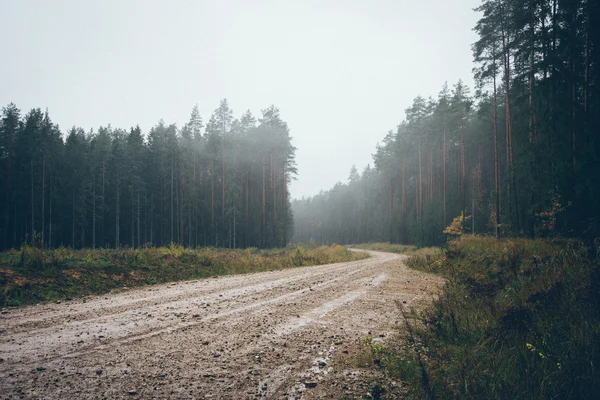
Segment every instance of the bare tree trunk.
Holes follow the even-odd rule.
[[[245,219],[245,243],[246,247],[248,244],[249,218],[248,220],[249,214],[248,216],[249,210],[249,192],[248,188],[249,184],[249,170],[246,171],[245,193],[245,215],[244,213]]]
[[[266,226],[265,199],[266,201],[265,194],[265,170],[266,168],[264,156],[263,157],[262,182],[262,224],[263,232],[262,236],[263,246],[267,245],[266,244]]]
[[[418,143],[418,147],[419,169],[419,188],[418,190],[419,194],[418,207],[418,212],[416,216],[421,217],[423,205],[422,186],[422,169],[421,148],[421,134],[419,134]]]
[[[419,218],[419,187],[418,182],[416,182],[415,189],[415,207],[417,221]]]
[[[389,222],[390,236],[390,242],[393,242],[393,210],[394,206],[393,187],[393,178],[390,178],[390,182],[389,201],[389,216],[390,224]]]
[[[145,188],[144,193],[144,244],[148,244],[148,221],[147,214],[148,210],[147,195],[147,191]]]
[[[41,247],[44,248],[45,242],[45,235],[44,237],[45,229],[45,163],[45,154],[43,154],[42,157],[42,189],[41,193],[42,203],[41,211],[42,215],[42,220],[41,241]]]
[[[503,26],[502,31],[502,41],[504,60],[505,83],[506,111],[506,133],[507,155],[507,164],[508,172],[507,187],[508,201],[510,206],[514,202],[514,213],[516,217],[517,225],[514,229],[519,230],[519,218],[517,198],[514,176],[513,165],[513,157],[512,124],[511,112],[510,93],[510,50],[508,46],[508,38],[507,38]],[[511,193],[513,196],[513,202],[511,202]]]
[[[402,162],[402,205],[403,223],[404,223],[406,208],[405,189],[405,160],[403,157]]]
[[[586,33],[585,56],[585,70],[584,93],[584,111],[586,114],[586,122],[588,118],[587,114],[588,110],[588,103],[589,81],[589,55],[590,51],[589,36],[590,25],[589,8],[586,14]],[[587,129],[587,123],[586,126]]]
[[[93,210],[92,215],[93,213],[92,220],[92,249],[95,249],[96,241],[96,196],[95,189],[96,191],[95,182],[95,170],[93,173],[93,179],[92,208]]]
[[[173,156],[172,154],[171,167],[171,179],[170,200],[170,226],[171,224],[170,230],[170,234],[171,238],[170,242],[174,244],[174,193],[173,195],[174,189],[174,167]]]
[[[276,174],[273,157],[273,153],[271,150],[271,182],[273,197],[273,227],[274,239],[276,239],[276,230],[277,232],[276,225],[277,221],[276,212]]]
[[[150,242],[154,245],[153,229],[154,215],[154,197],[151,193],[151,203],[150,208],[151,212],[150,219]]]
[[[163,163],[161,159],[161,167],[160,182],[161,192],[159,208],[160,212],[159,227],[159,245],[164,245],[163,238],[164,220],[165,192],[165,183],[162,172],[163,170],[164,172]]]
[[[13,129],[9,129],[9,140],[8,163],[8,174],[6,195],[6,199],[5,222],[4,249],[8,249],[8,236],[10,221],[10,211],[12,199],[11,187],[12,183],[12,159]],[[16,217],[12,222],[12,229],[15,233],[17,229],[16,224]],[[13,238],[13,246],[15,245],[15,241]]]
[[[139,185],[138,183],[137,192],[137,246],[140,247],[141,245],[141,239],[140,220],[140,190]]]
[[[17,231],[16,227],[17,215],[17,206],[15,202],[14,209],[13,219],[14,223],[13,240],[13,245],[17,243]],[[26,231],[26,230],[27,229],[23,230]],[[26,227],[26,224],[25,225]]]
[[[72,198],[72,248],[75,249],[75,198],[74,191],[73,189]]]
[[[226,167],[225,158],[225,142],[224,129],[223,131],[223,137],[222,160],[222,180],[221,191],[222,197],[221,202],[222,200],[221,209],[221,224],[223,232],[223,235],[225,232],[225,226],[226,228],[225,221],[225,186],[226,182],[225,177],[225,165]]]
[[[183,174],[182,165],[182,161],[180,158],[179,163],[179,196],[178,200],[179,208],[178,206],[179,214],[179,235],[178,239],[182,246],[184,242],[183,229],[183,182],[182,178]]]
[[[53,174],[51,174],[50,179],[50,184],[49,205],[49,221],[48,238],[49,236],[48,242],[48,246],[51,250],[52,246],[52,202],[53,182]]]
[[[461,175],[461,192],[460,190],[461,198],[461,211],[463,211],[463,215],[465,215],[466,207],[466,182],[465,159],[465,142],[464,135],[461,131],[461,151],[460,155]]]
[[[499,228],[501,215],[500,194],[500,186],[499,163],[498,138],[497,113],[497,92],[495,60],[495,51],[493,57],[494,68],[493,73],[493,84],[494,88],[493,93],[494,99],[493,127],[494,137],[494,157],[495,179],[495,207],[496,211],[495,226],[495,234],[496,238],[500,238],[500,233]]]
[[[101,236],[102,246],[105,246],[106,242],[105,243],[105,238],[104,231],[106,223],[105,218],[105,156],[103,156],[102,165],[102,207],[101,211],[102,219],[102,225]]]
[[[472,221],[472,229],[471,233],[474,234],[475,234],[475,196],[473,196],[472,199],[472,215],[471,213]]]
[[[233,228],[232,226],[233,234],[233,249],[236,249],[236,213],[237,209],[235,206],[233,209]]]
[[[116,191],[116,214],[115,237],[115,248],[119,249],[120,245],[120,178],[118,169],[119,167],[117,164],[117,168]]]
[[[35,246],[35,227],[34,206],[34,178],[33,157],[30,162],[31,182],[31,240],[32,246]]]
[[[214,157],[213,157],[211,169],[211,229],[214,235],[214,231],[215,225],[214,210],[214,168],[215,162]]]
[[[428,175],[427,179],[428,185],[428,194],[427,201],[429,204],[432,200],[433,196],[433,183],[432,185],[433,177],[433,172],[432,155],[432,151],[430,148],[428,156]]]
[[[134,189],[134,185],[132,182],[132,185],[130,189],[131,205],[131,228],[130,226],[131,234],[131,239],[130,243],[132,248],[135,248],[135,204]]]
[[[529,141],[530,145],[533,144],[533,138],[534,134],[533,129],[534,116],[533,103],[533,98],[534,72],[534,44],[535,39],[534,34],[534,23],[533,21],[534,17],[533,8],[530,2],[530,29],[531,33],[530,42],[529,72]]]
[[[575,73],[575,61],[572,57],[571,64],[571,128],[572,160],[572,166],[574,167],[577,163],[577,153],[576,146],[577,148],[576,139],[576,131],[575,127],[576,123],[576,113],[575,109],[576,103]]]
[[[447,164],[447,159],[446,136],[446,117],[444,113],[443,132],[443,149],[442,153],[443,159],[443,227],[445,228],[447,225]]]
[[[287,208],[287,173],[284,165],[283,170],[283,183],[282,187],[283,193],[282,192],[283,204],[284,224],[284,228],[283,245],[286,246],[288,237],[287,238],[288,231]]]

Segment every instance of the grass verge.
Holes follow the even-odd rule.
[[[46,250],[25,246],[20,249],[0,253],[0,306],[15,306],[102,293],[118,287],[130,287],[174,281],[203,278],[212,276],[245,273],[357,260],[368,257],[366,253],[352,252],[341,246],[289,246],[283,249],[261,250],[254,248],[236,250],[209,248],[187,249],[175,244],[169,247],[130,249],[92,249],[73,250],[66,248]]]
[[[600,391],[600,242],[592,249],[579,242],[518,239],[497,239],[485,237],[465,236],[450,243],[448,251],[437,259],[408,259],[413,268],[444,275],[448,281],[443,293],[430,310],[419,316],[398,304],[408,326],[403,338],[389,348],[371,348],[388,375],[402,379],[409,387],[412,398],[484,398],[497,399],[510,398],[537,399],[560,398],[595,398]]]

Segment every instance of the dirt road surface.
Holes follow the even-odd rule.
[[[0,398],[33,398],[56,399],[94,398],[271,399],[361,398],[367,393],[371,372],[336,363],[336,358],[351,353],[354,345],[368,336],[385,341],[405,326],[396,301],[404,302],[405,307],[420,307],[430,302],[439,290],[442,279],[405,268],[401,256],[371,251],[371,257],[360,261],[190,281],[123,290],[100,296],[2,311],[0,322]],[[397,397],[402,395],[402,384],[394,382],[387,392]]]

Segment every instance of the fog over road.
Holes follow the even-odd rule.
[[[361,372],[335,362],[336,358],[353,352],[356,342],[369,335],[381,340],[392,337],[404,324],[396,301],[405,302],[405,307],[420,307],[429,302],[439,291],[442,278],[407,269],[398,255],[371,251],[371,258],[359,261],[190,281],[118,291],[106,295],[8,310],[0,316],[0,397],[17,398],[256,398],[303,398],[338,397],[343,392],[359,394]]]

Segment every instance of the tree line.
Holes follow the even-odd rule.
[[[160,120],[145,136],[138,125],[128,130],[106,126],[87,132],[75,126],[63,134],[47,112],[35,107],[25,115],[12,103],[3,107],[0,125],[0,186],[3,194],[0,199],[0,245],[5,249],[18,247],[24,243],[41,247],[107,247],[179,244],[186,246],[255,247],[283,247],[294,230],[288,187],[296,172],[293,147],[287,123],[282,120],[278,109],[272,106],[263,110],[258,121],[249,110],[237,119],[224,98],[205,126],[197,106],[193,108],[189,121],[180,128]]]
[[[600,23],[600,4],[586,0],[485,0],[477,10],[481,16],[474,29],[480,37],[473,45],[475,87],[473,92],[460,81],[450,89],[446,84],[435,99],[416,97],[410,107],[405,110],[405,119],[379,143],[373,158],[374,166],[369,166],[360,174],[353,166],[348,181],[312,197],[298,200],[292,204],[295,217],[295,240],[346,243],[385,241],[435,246],[445,241],[444,229],[450,225],[462,232],[530,236],[577,236],[590,239],[600,235],[600,94],[600,31],[593,28]]]

